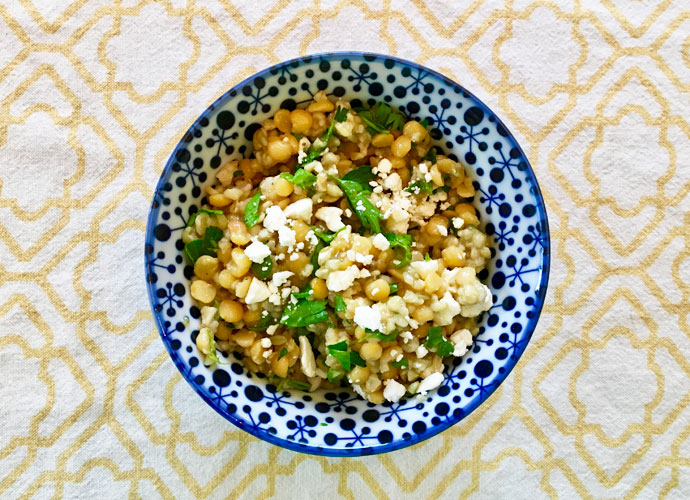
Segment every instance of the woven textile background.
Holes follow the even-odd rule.
[[[195,498],[386,499],[690,498],[690,4],[683,0],[504,0],[423,1],[363,0],[265,1],[251,0],[0,0],[0,498]],[[553,250],[550,288],[539,327],[519,364],[499,390],[466,420],[422,444],[386,455],[351,460],[311,457],[275,448],[238,430],[209,409],[180,376],[160,342],[148,307],[143,272],[143,239],[150,198],[165,161],[184,131],[205,107],[228,88],[258,70],[296,55],[347,49],[375,51],[407,58],[442,72],[473,91],[502,117],[523,146],[538,176],[549,212]]]

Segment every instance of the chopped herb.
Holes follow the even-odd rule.
[[[355,365],[364,367],[366,364],[357,351],[348,351],[346,341],[341,341],[341,342],[327,346],[329,354],[335,358],[343,367],[346,371],[350,371],[353,364]]]
[[[438,355],[442,357],[449,355],[454,351],[454,347],[452,343],[446,340],[443,335],[443,331],[441,327],[430,327],[427,336],[427,338],[424,345],[429,348],[435,348]]]
[[[304,136],[304,134],[298,133],[292,133],[292,134],[299,142]]]
[[[408,234],[404,235],[390,233],[385,235],[389,242],[392,249],[397,247],[403,249],[403,257],[400,261],[400,263],[395,267],[400,268],[406,266],[411,260],[411,256],[412,236]]]
[[[430,162],[432,165],[437,163],[437,152],[435,147],[431,146],[429,150],[422,160]]]
[[[381,232],[379,220],[384,219],[380,212],[369,199],[367,195],[367,190],[358,181],[341,179],[332,176],[328,176],[336,181],[345,194],[352,208],[361,220],[363,226],[372,232],[377,233]]]
[[[315,273],[319,268],[318,258],[319,252],[323,249],[325,245],[324,245],[323,241],[319,240],[316,245],[310,258],[310,261],[313,267],[313,271],[311,272]]]
[[[348,109],[339,107],[335,111],[333,119],[329,127],[324,134],[311,145],[305,158],[299,163],[299,168],[307,165],[315,160],[323,153],[327,147],[328,143],[334,132],[334,127],[337,122],[343,122],[347,119]],[[317,147],[316,142],[320,143]]]
[[[253,262],[251,265],[251,270],[260,280],[265,280],[272,275],[273,271],[273,261],[270,255],[269,255],[260,263]]]
[[[328,232],[322,230],[315,226],[311,227],[316,236],[320,238],[323,242],[328,243],[332,242],[333,240],[340,231],[344,230],[346,226],[337,231],[333,233]]]
[[[403,358],[399,361],[394,361],[390,364],[396,368],[409,368],[409,362],[407,358]]]
[[[209,328],[202,328],[199,333],[199,335],[204,334],[208,336],[209,342],[209,352],[205,355],[205,360],[209,365],[214,364],[220,363],[217,353],[214,335]]]
[[[371,329],[365,329],[365,332],[369,334],[362,339],[362,341],[373,338],[376,338],[380,340],[388,341],[392,341],[396,340],[398,333],[399,333],[397,329],[393,330],[390,334],[385,334],[379,331],[369,330]]]
[[[280,359],[288,354],[288,349],[284,347],[280,349],[278,360],[280,360]]]
[[[431,182],[424,180],[417,180],[405,189],[407,191],[418,195],[424,192],[428,193],[429,195],[433,195],[433,185]]]
[[[309,383],[304,382],[293,379],[287,379],[287,386],[296,389],[304,391],[308,391],[311,387]]]
[[[316,183],[317,177],[313,174],[302,168],[299,168],[293,175],[288,172],[284,172],[279,175],[283,178],[286,179],[294,184],[306,189],[310,188]]]
[[[335,297],[335,305],[334,309],[336,313],[345,312],[347,308],[346,304],[344,300],[341,296],[337,295]]]
[[[389,284],[389,295],[394,295],[398,293],[398,287],[399,287],[398,283],[393,283]]]
[[[446,193],[448,193],[451,189],[451,187],[447,185],[444,185],[438,188],[438,190],[440,190]]]
[[[292,294],[295,298],[300,299],[310,298],[313,294],[312,288],[309,284],[299,292],[297,293],[292,293]]]
[[[362,108],[356,108],[355,110],[367,127],[367,129],[372,136],[378,133],[390,133],[391,130],[402,130],[406,118],[400,113],[394,110],[387,104],[381,101],[376,104],[372,109]]]
[[[244,211],[244,219],[247,229],[251,228],[258,222],[259,218],[259,207],[261,195],[261,191],[257,191],[252,197],[247,204]]]
[[[233,178],[240,177],[240,176],[244,176],[244,172],[241,170],[235,170],[233,173]]]
[[[259,321],[256,325],[248,326],[249,330],[260,331],[266,330],[270,326],[276,324],[276,320],[273,316],[269,314],[261,315]]]
[[[283,312],[279,323],[289,327],[298,327],[310,325],[316,323],[328,321],[328,314],[326,310],[327,301],[311,301],[304,299],[300,299],[295,303],[290,302]]]
[[[204,213],[210,215],[222,215],[224,211],[220,210],[212,210],[204,208],[200,208],[198,211],[191,215],[187,223],[187,227],[189,227],[193,225],[196,219],[200,214]]]
[[[345,373],[342,369],[338,368],[329,368],[329,369],[327,373],[327,378],[329,382],[333,383],[337,383],[344,377]]]
[[[203,238],[201,239],[194,240],[185,244],[184,251],[191,263],[194,264],[198,258],[204,255],[217,256],[218,242],[223,237],[223,232],[218,228],[214,226],[209,226],[206,230]]]
[[[428,128],[429,127],[429,123],[428,119],[423,119],[420,123],[424,128]]]
[[[363,165],[356,168],[345,174],[342,178],[342,180],[349,181],[354,181],[358,183],[362,186],[362,189],[371,192],[372,188],[369,183],[377,177],[372,171],[371,166],[367,165]]]
[[[426,252],[424,257],[425,261],[430,261],[432,260],[428,252]]]

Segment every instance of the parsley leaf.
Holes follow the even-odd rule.
[[[403,358],[399,361],[394,361],[390,364],[396,368],[409,368],[409,362],[407,358]]]
[[[293,175],[288,172],[284,172],[279,175],[283,178],[286,179],[294,184],[306,189],[310,188],[312,186],[316,183],[317,177],[313,174],[302,168],[299,168]]]
[[[400,113],[392,109],[389,105],[384,102],[380,101],[372,109],[362,108],[356,108],[355,110],[358,114],[366,126],[368,131],[372,135],[379,133],[390,133],[391,130],[402,130],[406,118]]]
[[[329,368],[328,372],[327,373],[327,377],[328,381],[332,383],[336,383],[338,382],[344,377],[345,373],[342,369],[336,368]]]
[[[307,284],[307,286],[303,288],[300,292],[296,293],[292,293],[293,296],[298,299],[303,299],[310,298],[313,294],[313,293],[311,285]]]
[[[372,188],[369,183],[370,181],[375,180],[376,176],[372,171],[371,166],[367,165],[363,165],[356,168],[345,174],[342,178],[342,180],[349,181],[354,181],[358,183],[362,186],[362,189],[371,192]]]
[[[222,215],[224,211],[220,210],[212,210],[204,208],[200,208],[198,211],[191,215],[188,221],[186,226],[189,227],[193,225],[196,219],[200,214],[205,213],[209,215]]]
[[[443,331],[441,327],[430,327],[427,336],[427,338],[424,345],[429,348],[437,348],[437,354],[442,357],[449,355],[454,351],[454,347],[452,343],[446,340],[443,336]]]
[[[411,260],[411,248],[413,239],[411,235],[401,235],[390,233],[385,235],[390,244],[391,249],[397,247],[403,249],[403,257],[400,261],[400,263],[395,267],[400,268],[406,266]]]
[[[325,245],[324,245],[323,241],[319,240],[316,245],[314,249],[310,258],[310,261],[313,267],[313,273],[315,273],[319,268],[318,258],[319,252],[323,249]]]
[[[347,119],[348,109],[339,107],[335,111],[333,118],[329,127],[324,134],[311,145],[305,158],[299,163],[299,167],[302,167],[312,162],[322,154],[327,147],[328,143],[334,132],[334,127],[337,122],[343,122]],[[319,142],[318,146],[315,144]]]
[[[244,176],[244,172],[241,170],[235,170],[233,173],[233,179],[240,176]]]
[[[428,128],[429,127],[429,123],[428,119],[424,118],[420,123],[424,128]]]
[[[278,360],[280,360],[280,359],[288,354],[288,349],[284,347],[280,349]]]
[[[425,192],[432,196],[433,192],[433,184],[428,181],[419,179],[406,188],[405,190],[412,193],[417,195],[421,194]]]
[[[298,390],[307,391],[310,389],[311,385],[308,383],[300,381],[293,379],[287,379],[287,386]]]
[[[344,300],[341,296],[337,295],[335,297],[335,305],[334,309],[336,313],[342,312],[346,312],[347,306]]]
[[[260,263],[253,262],[251,265],[251,270],[259,279],[264,280],[271,276],[273,272],[273,261],[270,255],[269,255]]]
[[[259,218],[259,209],[261,194],[260,190],[256,192],[252,197],[247,204],[244,211],[244,219],[247,229],[251,228],[258,222]]]
[[[426,252],[424,258],[425,261],[430,261],[432,260],[431,257],[428,252]]]
[[[201,239],[194,240],[185,244],[184,251],[193,265],[199,257],[203,255],[217,256],[218,242],[223,237],[223,232],[218,228],[210,225],[206,230],[203,238]]]
[[[217,354],[215,340],[213,332],[208,328],[203,328],[199,331],[198,335],[206,335],[209,341],[209,351],[205,358],[205,363],[207,366],[220,363],[220,361]]]
[[[344,230],[346,226],[337,231],[333,233],[328,232],[320,229],[318,227],[312,226],[311,228],[316,236],[320,238],[323,242],[328,243],[332,242],[333,240],[340,231]]]
[[[343,367],[346,371],[350,371],[353,364],[355,365],[364,367],[366,364],[357,351],[347,351],[347,344],[345,340],[338,343],[329,345],[327,347],[329,354],[335,358]]]
[[[398,283],[390,283],[389,286],[389,295],[394,295],[398,293],[398,289],[399,287]]]
[[[326,310],[327,301],[311,301],[304,299],[299,299],[296,303],[290,302],[283,312],[279,323],[289,327],[300,327],[326,321],[328,320],[328,314]]]
[[[396,340],[398,333],[399,333],[397,329],[393,330],[391,333],[385,334],[379,331],[372,330],[368,329],[365,329],[365,332],[369,334],[362,339],[362,341],[372,338],[376,338],[380,340],[388,341],[392,341]]]
[[[368,228],[371,232],[376,233],[381,232],[379,220],[383,219],[383,216],[373,203],[367,198],[367,192],[358,181],[341,179],[331,176],[330,177],[338,183],[339,186],[345,194],[351,206],[360,219],[364,227]]]

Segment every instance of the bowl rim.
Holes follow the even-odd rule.
[[[303,62],[305,58],[316,59],[336,59],[346,57],[388,59],[427,72],[433,77],[453,86],[457,86],[484,111],[495,117],[497,124],[501,125],[508,133],[510,138],[525,160],[528,177],[534,180],[533,187],[535,200],[540,216],[539,223],[543,225],[542,231],[545,238],[541,260],[541,274],[534,316],[530,319],[526,327],[526,342],[517,350],[515,359],[507,364],[497,383],[485,392],[484,397],[479,398],[466,407],[462,415],[458,417],[454,416],[438,425],[429,428],[421,434],[415,434],[407,440],[398,440],[381,446],[353,448],[325,448],[302,444],[278,437],[263,429],[245,426],[245,422],[232,414],[222,411],[198,386],[180,366],[181,360],[165,339],[166,328],[162,323],[162,316],[154,311],[156,303],[152,283],[146,278],[148,265],[146,247],[152,239],[157,209],[150,205],[145,235],[144,264],[145,278],[150,307],[161,339],[172,360],[186,381],[209,406],[231,423],[246,432],[262,440],[286,449],[311,455],[338,457],[354,457],[380,454],[405,448],[424,441],[444,431],[467,417],[491,396],[516,366],[530,341],[539,320],[545,300],[549,281],[551,253],[550,235],[547,210],[536,176],[527,157],[519,143],[497,114],[475,95],[453,80],[434,70],[418,63],[397,57],[373,52],[353,51],[334,51],[310,54],[294,58],[274,64],[245,78],[227,90],[210,104],[194,121],[188,128],[183,137],[197,126],[199,122],[214,112],[218,105],[226,100],[232,91],[239,90],[257,78],[270,75],[273,70],[294,63]],[[160,192],[169,175],[176,154],[183,144],[181,138],[169,156],[160,176],[153,194],[155,200],[156,193]]]

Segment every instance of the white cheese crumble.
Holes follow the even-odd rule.
[[[424,345],[420,345],[416,350],[416,354],[418,358],[424,358],[429,351],[428,350]]]
[[[263,338],[262,340],[261,338],[261,346],[267,349],[268,347],[269,349],[272,345],[272,344],[271,340],[267,338]]]
[[[253,278],[250,284],[247,294],[245,298],[245,303],[248,304],[260,303],[268,299],[271,294],[270,290],[267,285],[257,278]]]
[[[354,320],[355,323],[363,328],[373,330],[382,330],[381,315],[380,311],[370,306],[360,306],[355,309]]]
[[[454,228],[459,229],[463,226],[464,222],[465,221],[461,218],[459,217],[455,217],[451,219],[451,222]]]
[[[385,399],[390,402],[398,402],[404,395],[406,391],[405,386],[396,381],[392,379],[388,379],[390,380],[385,381],[385,387],[383,393]]]
[[[279,242],[281,246],[288,247],[293,247],[296,242],[296,235],[294,230],[286,226],[284,226],[278,229]]]
[[[342,209],[335,207],[322,207],[316,212],[315,216],[326,223],[327,227],[330,231],[337,231],[345,226],[341,219],[341,216],[343,212]]]
[[[436,302],[432,303],[431,308],[434,313],[434,325],[441,326],[451,325],[453,318],[461,312],[461,307],[448,291],[446,292],[442,298]]]
[[[452,354],[456,357],[460,357],[467,353],[468,349],[472,345],[473,341],[473,337],[470,331],[466,329],[463,329],[456,332],[451,335],[450,340],[454,345],[454,350]]]
[[[417,393],[424,395],[426,395],[428,391],[432,390],[440,386],[444,379],[443,373],[435,372],[437,373],[433,373],[422,380],[417,389]]]
[[[392,168],[392,164],[389,159],[384,158],[379,161],[379,162],[377,166],[378,173],[389,174]]]
[[[245,248],[244,253],[252,262],[257,263],[262,263],[264,259],[270,255],[271,251],[269,247],[265,244],[259,241],[255,241]]]
[[[265,216],[263,222],[264,227],[269,230],[274,232],[279,230],[279,229],[287,224],[287,219],[282,210],[280,206],[274,205],[266,208]]]
[[[485,285],[478,281],[475,281],[475,287],[478,294],[479,298],[475,303],[462,305],[461,315],[465,317],[474,317],[485,311],[489,310],[493,303],[493,297],[490,289]]]
[[[313,203],[311,198],[305,198],[297,201],[287,206],[283,212],[286,217],[294,219],[299,219],[309,223],[311,219],[313,207]]]
[[[280,271],[273,274],[272,278],[272,282],[274,286],[279,287],[287,282],[292,274],[293,276],[293,272],[289,271]]]
[[[337,292],[343,291],[350,287],[359,276],[359,269],[354,265],[353,265],[344,270],[331,272],[326,279],[326,283],[328,290]]]
[[[444,236],[448,236],[448,231],[446,227],[442,225],[438,224],[440,225],[437,225],[437,229],[440,235]]]
[[[372,241],[373,245],[378,249],[384,251],[382,250],[387,250],[390,246],[390,244],[386,237],[382,234],[381,233],[377,233],[374,237]]]

